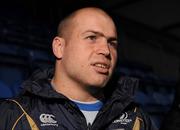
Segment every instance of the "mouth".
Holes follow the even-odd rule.
[[[93,64],[93,66],[105,69],[109,69],[111,67],[107,64],[101,63],[97,63]]]
[[[91,65],[94,67],[94,68],[96,72],[103,74],[108,75],[110,67],[110,65],[106,63],[95,63]]]

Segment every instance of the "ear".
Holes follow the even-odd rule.
[[[53,52],[57,59],[61,59],[63,55],[63,51],[65,46],[65,40],[62,38],[57,36],[53,39],[52,46]]]

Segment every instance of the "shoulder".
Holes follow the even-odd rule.
[[[9,127],[13,125],[13,124],[22,113],[21,109],[18,107],[19,106],[10,100],[4,99],[2,100],[0,100],[0,116],[1,120],[0,125],[0,129],[7,129],[7,127]]]
[[[141,124],[141,128],[143,128],[143,130],[157,130],[157,128],[155,124],[151,118],[149,114],[150,113],[148,113],[138,104],[133,102],[133,103],[130,104],[126,109],[126,111],[130,111],[131,114],[132,112],[135,117],[135,123],[134,121],[135,125],[139,122]]]
[[[16,113],[18,109],[18,105],[14,102],[12,101],[15,99],[1,99],[0,102],[0,115],[1,113],[6,114],[3,112],[12,112],[16,111]]]
[[[137,114],[137,118],[140,119],[140,122],[143,122],[143,127],[147,130],[157,130],[157,127],[151,118],[149,114],[140,107],[136,107],[135,109]]]
[[[11,115],[14,116],[22,113],[21,109],[18,104],[18,100],[17,102],[16,99],[2,99],[4,100],[0,100],[0,117],[11,116]]]

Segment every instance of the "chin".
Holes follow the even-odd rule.
[[[101,83],[97,83],[91,86],[93,86],[97,88],[101,88],[105,87],[107,83],[105,82]]]
[[[96,88],[101,88],[105,87],[107,83],[109,80],[109,78],[105,77],[107,78],[102,77],[104,78],[100,77],[102,78],[97,77],[96,79],[95,77],[88,81],[89,85],[87,86],[94,86]]]

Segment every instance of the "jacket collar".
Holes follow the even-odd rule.
[[[53,76],[54,72],[54,68],[48,68],[46,69],[39,69],[34,72],[33,73],[31,77],[27,80],[24,83],[23,81],[22,87],[23,89],[22,94],[29,93],[34,95],[39,96],[43,98],[66,98],[66,97],[59,93],[54,90],[50,82]]]
[[[53,76],[54,72],[54,68],[49,68],[47,69],[40,69],[35,71],[29,79],[22,84],[23,89],[23,93],[28,92],[32,94],[46,98],[62,98],[66,97],[55,91],[51,85],[51,83],[50,82]],[[106,95],[105,95],[109,101],[107,102],[113,102],[117,100],[123,101],[123,102],[127,100],[132,100],[136,89],[137,87],[127,83],[132,82],[132,80],[131,78],[127,78],[119,80],[117,77],[115,78],[109,82],[105,88],[105,91]]]

